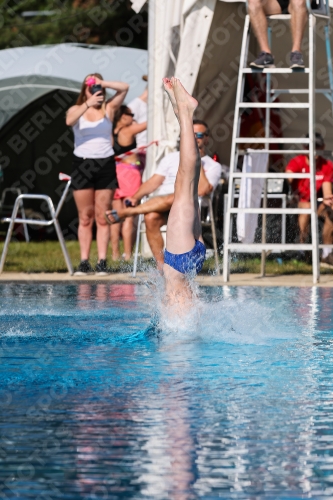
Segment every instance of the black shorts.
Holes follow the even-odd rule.
[[[288,8],[289,4],[289,0],[277,0],[281,8],[281,13],[284,14],[289,14]]]
[[[97,190],[108,189],[115,190],[118,186],[116,171],[116,166],[114,156],[112,156],[105,158],[80,158],[74,155],[73,154],[72,169],[72,175],[71,173],[72,180],[71,185],[74,190],[91,189]]]

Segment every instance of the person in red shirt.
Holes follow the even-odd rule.
[[[318,205],[318,215],[324,219],[323,235],[323,244],[333,244],[333,197],[332,193],[333,171],[333,163],[320,155],[316,155],[316,187],[317,197],[322,189],[323,202]],[[298,208],[310,208],[310,179],[289,179],[294,193],[298,196]],[[299,155],[291,160],[286,168],[286,172],[299,173],[309,173],[309,158],[305,155]],[[309,231],[310,219],[310,214],[299,214],[298,221],[300,232],[300,243],[306,243]],[[333,257],[331,249],[327,248],[323,250],[321,261],[333,265]],[[325,146],[323,136],[316,132],[316,150],[323,150]]]

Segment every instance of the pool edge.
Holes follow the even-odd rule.
[[[229,283],[224,283],[222,276],[204,275],[199,275],[196,280],[200,286],[246,286],[287,287],[310,287],[314,286],[325,287],[333,287],[333,274],[326,274],[321,276],[320,283],[314,285],[312,282],[312,275],[280,275],[261,277],[255,274],[249,273],[239,274],[231,274]],[[130,273],[117,273],[105,276],[72,276],[68,273],[21,273],[3,272],[0,276],[0,283],[9,282],[55,282],[59,283],[80,282],[107,282],[127,284],[141,284],[147,275],[144,273],[138,273],[137,277],[133,278]]]

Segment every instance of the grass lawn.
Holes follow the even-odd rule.
[[[33,273],[40,272],[67,272],[67,269],[62,251],[58,241],[30,242],[13,242],[10,243],[4,269],[4,271]],[[80,251],[78,241],[67,241],[66,246],[71,260],[74,267],[78,266],[80,259]],[[125,268],[129,268],[128,264],[110,261],[109,263],[114,272],[118,272]],[[91,251],[91,264],[95,265],[97,261],[97,252],[96,241],[93,241]],[[0,251],[2,252],[4,242],[0,242]]]
[[[6,261],[4,271],[33,273],[44,272],[67,272],[67,270],[62,252],[58,241],[32,242],[28,243],[24,242],[13,242],[10,243]],[[276,275],[289,274],[311,274],[312,270],[311,266],[302,261],[284,258],[279,253],[274,256],[270,255],[266,263],[266,274]],[[235,255],[231,264],[231,272],[236,273],[260,273],[260,258],[244,258],[240,255]],[[77,241],[67,241],[66,245],[74,267],[78,265],[80,258],[79,245]],[[130,272],[132,267],[132,262],[128,263],[109,260],[109,265],[113,272]],[[203,271],[207,273],[214,272],[214,258],[209,258],[205,263]],[[96,242],[94,241],[92,245],[91,256],[91,262],[93,266],[97,261],[97,255]],[[333,269],[321,268],[321,274],[333,273]],[[0,252],[2,252],[4,242],[0,242]]]

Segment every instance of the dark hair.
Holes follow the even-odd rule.
[[[116,128],[117,123],[118,123],[122,116],[122,115],[127,113],[131,111],[129,107],[125,105],[121,105],[117,111],[115,113],[113,123],[113,127]]]
[[[209,136],[210,131],[208,126],[206,122],[202,120],[198,119],[194,119],[193,121],[193,125],[201,125],[205,127],[206,128],[206,132]]]

